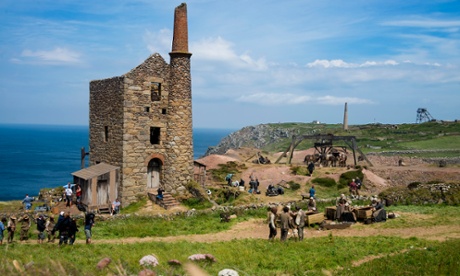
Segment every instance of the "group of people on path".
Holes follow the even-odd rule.
[[[301,241],[304,239],[304,229],[306,225],[307,217],[306,212],[299,206],[295,206],[295,211],[291,211],[289,206],[284,206],[281,213],[278,215],[278,207],[268,207],[267,211],[268,211],[269,241],[273,241],[277,234],[277,230],[276,223],[279,215],[280,241],[284,242],[287,240],[290,228],[293,232],[293,234],[298,236],[298,240]]]
[[[54,243],[56,238],[56,233],[58,233],[59,241],[59,245],[66,244],[73,245],[76,239],[76,234],[79,230],[76,218],[71,218],[70,212],[61,211],[56,224],[53,216],[45,217],[42,213],[35,218],[28,214],[27,213],[23,215],[18,219],[14,214],[10,216],[8,220],[4,217],[0,220],[0,244],[3,243],[5,229],[8,233],[7,238],[7,242],[12,244],[18,223],[21,228],[20,237],[20,241],[26,241],[29,237],[29,231],[32,225],[32,220],[36,225],[38,234],[37,235],[37,240],[39,244],[43,243],[46,235],[49,243]],[[92,229],[94,222],[95,215],[89,211],[85,216],[84,228],[87,244],[91,243]]]

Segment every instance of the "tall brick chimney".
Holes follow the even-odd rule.
[[[188,52],[187,4],[183,3],[175,8],[174,25],[174,32],[172,46],[172,51],[169,53],[170,57],[170,89],[168,97],[168,146],[168,156],[164,167],[165,171],[165,177],[164,182],[166,191],[173,193],[180,193],[184,191],[187,184],[193,180],[193,138],[192,115],[191,73],[191,68],[190,59],[192,54]]]
[[[174,21],[174,27],[172,47],[172,53],[188,53],[188,32],[187,11],[187,7],[186,3],[182,3],[182,4],[175,8]]]

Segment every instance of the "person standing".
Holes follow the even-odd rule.
[[[79,230],[78,231],[78,226],[76,220],[76,218],[72,218],[70,223],[69,232],[69,244],[72,245],[73,245],[76,239],[76,234]]]
[[[13,214],[9,219],[7,225],[8,234],[8,238],[7,239],[8,243],[12,243],[14,238],[14,234],[16,229],[16,219],[17,219]]]
[[[31,210],[32,205],[32,201],[34,201],[34,198],[33,197],[29,197],[29,196],[27,193],[26,195],[22,202],[24,204],[24,208],[26,211],[27,212]]]
[[[82,190],[80,184],[77,184],[76,187],[76,198],[77,204],[79,204],[81,200]]]
[[[63,243],[66,244],[67,244],[69,239],[70,223],[71,223],[70,212],[67,212],[64,217],[65,218],[59,219],[53,230],[54,232],[59,231],[59,245],[60,247]]]
[[[36,220],[38,235],[38,243],[40,244],[44,242],[45,236],[44,232],[46,229],[46,222],[43,216],[44,215],[39,215],[39,216]]]
[[[73,192],[71,186],[71,185],[69,182],[68,185],[66,189],[65,188],[66,203],[66,207],[71,207],[72,203],[71,205],[71,200]]]
[[[290,214],[289,213],[289,207],[285,206],[283,207],[283,211],[280,216],[281,222],[281,235],[280,240],[284,242],[285,241],[287,240],[288,232],[290,227],[289,222],[291,218]]]
[[[21,222],[21,226],[20,241],[27,240],[28,240],[28,233],[31,225],[31,221],[29,216],[26,214],[17,221],[20,222]]]
[[[3,217],[0,222],[0,246],[3,242],[4,235],[5,225],[7,222],[6,218]]]
[[[86,244],[91,244],[92,232],[92,228],[94,224],[94,220],[95,216],[93,213],[87,213],[85,217],[85,224],[84,228],[86,239]]]
[[[352,180],[349,185],[350,196],[353,198],[354,198],[356,194],[357,196],[358,191],[357,193],[357,185],[354,178],[353,180],[352,178]]]
[[[316,193],[315,187],[316,186],[312,185],[309,191],[310,198],[314,198]]]
[[[46,225],[46,229],[48,241],[48,243],[52,242],[53,244],[55,240],[55,232],[53,230],[55,226],[55,221],[53,216],[49,217],[49,220],[47,220]]]
[[[300,208],[301,207],[296,206],[296,215],[295,222],[297,226],[299,241],[302,241],[304,238],[304,231],[306,216],[305,212]]]
[[[277,209],[276,207],[268,207],[268,217],[269,235],[269,241],[273,241],[277,234],[277,232],[275,222],[276,217]]]
[[[309,174],[311,177],[314,171],[315,167],[315,166],[313,162],[310,162],[308,166],[307,165],[308,172],[309,170]]]

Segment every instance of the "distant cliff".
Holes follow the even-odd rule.
[[[318,129],[319,125],[315,124],[297,123],[281,123],[279,124],[264,124],[245,127],[237,131],[232,133],[223,139],[221,141],[217,146],[209,147],[205,155],[206,156],[212,154],[224,154],[227,150],[232,148],[249,147],[269,150],[270,149],[284,150],[284,147],[288,147],[293,135],[302,135],[318,133]]]

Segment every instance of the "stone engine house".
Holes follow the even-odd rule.
[[[156,191],[160,185],[169,193],[181,193],[189,181],[193,180],[193,165],[192,112],[190,60],[192,54],[188,52],[187,5],[184,3],[175,8],[174,21],[174,32],[169,64],[157,53],[150,56],[141,64],[124,75],[90,82],[90,149],[89,156],[91,165],[106,163],[119,168],[117,175],[116,197],[120,197],[123,207],[136,200],[138,195],[144,195],[151,190]],[[114,197],[106,200],[113,201]]]

